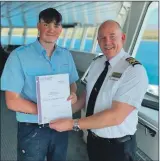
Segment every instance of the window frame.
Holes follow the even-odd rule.
[[[155,2],[151,2],[148,6],[144,16],[143,22],[142,20],[141,25],[139,29],[139,34],[137,31],[137,35],[136,40],[133,45],[132,48],[129,53],[130,53],[131,56],[134,57],[136,56],[138,49],[140,45],[141,39],[142,41],[143,34],[146,28],[149,16],[153,11],[156,7],[158,9],[158,5],[156,6],[156,2],[157,4],[159,3],[155,1]],[[152,109],[160,111],[159,110],[159,100],[158,102],[159,96],[159,92],[158,95],[155,95],[149,92],[146,92],[146,95],[143,100],[142,102],[142,106]],[[145,97],[147,96],[152,97],[152,98],[157,100],[158,101],[153,101],[149,99],[146,99]],[[158,87],[159,89],[159,84]]]

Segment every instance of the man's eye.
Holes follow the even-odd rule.
[[[113,36],[109,37],[113,40],[115,39],[115,36]]]
[[[101,40],[105,39],[105,37],[100,37]]]
[[[44,24],[45,27],[49,26],[47,25],[49,24]]]
[[[59,28],[61,26],[59,25],[55,25],[55,28]]]

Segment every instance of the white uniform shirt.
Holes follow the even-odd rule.
[[[111,108],[112,104],[113,101],[117,101],[121,102],[126,103],[135,107],[136,107],[136,109],[132,111],[120,125],[102,128],[103,129],[91,129],[91,131],[95,133],[97,135],[104,138],[112,138],[121,137],[127,135],[133,135],[135,132],[137,128],[136,128],[138,121],[138,110],[141,106],[141,103],[143,99],[147,89],[148,85],[148,78],[145,70],[143,66],[139,64],[138,64],[134,66],[130,64],[125,59],[131,56],[128,54],[122,49],[121,52],[110,60],[109,61],[110,65],[109,66],[108,72],[97,97],[94,110],[94,113],[97,113],[106,109],[107,109]],[[107,61],[107,57],[103,56],[99,58],[92,62],[87,78],[86,77],[87,82],[86,91],[87,89],[86,108],[87,106],[90,94],[94,85],[105,66],[105,61]],[[120,78],[111,76],[114,72],[121,73],[122,73],[121,77]]]

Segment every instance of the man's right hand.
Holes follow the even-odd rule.
[[[71,100],[71,103],[72,105],[76,103],[77,101],[77,97],[76,93],[72,92],[71,93],[67,100],[69,100],[67,101]]]

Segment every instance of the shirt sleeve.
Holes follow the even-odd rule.
[[[145,70],[143,66],[141,65],[136,65],[133,67],[134,66],[130,66],[124,74],[118,88],[116,93],[114,97],[113,96],[113,101],[117,101],[121,102],[126,103],[135,107],[138,108],[141,106],[141,103],[147,90],[148,86],[148,78]]]
[[[73,59],[71,53],[69,52],[70,57],[69,62],[70,60],[69,65],[70,63],[69,67],[70,66],[69,72],[70,70],[69,78],[70,84],[74,83],[75,82],[79,79],[78,73]]]
[[[5,91],[9,91],[17,93],[21,93],[22,90],[24,85],[24,75],[19,58],[18,57],[16,51],[13,51],[9,56],[7,60],[2,74],[1,81],[1,90]]]

